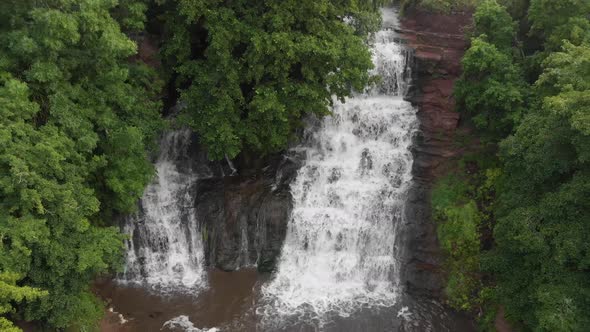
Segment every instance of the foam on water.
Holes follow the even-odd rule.
[[[127,241],[126,266],[121,281],[145,285],[161,290],[169,290],[180,287],[187,288],[198,288],[207,285],[203,266],[204,258],[204,250],[194,207],[196,174],[187,162],[191,137],[191,130],[180,130],[166,133],[162,139],[160,154],[155,165],[157,175],[155,180],[147,187],[141,200],[139,212],[127,218],[122,231],[132,237]]]
[[[376,33],[372,51],[376,74],[382,77],[381,84],[365,94],[335,104],[332,115],[323,119],[318,125],[309,127],[305,133],[306,141],[296,149],[304,152],[306,160],[291,187],[294,205],[276,275],[270,283],[262,288],[262,294],[267,304],[259,310],[268,319],[280,320],[287,316],[310,317],[314,322],[330,313],[346,317],[362,307],[393,306],[397,302],[400,270],[399,261],[400,249],[397,245],[397,235],[402,223],[406,192],[411,182],[412,155],[410,149],[417,126],[416,110],[402,98],[407,92],[410,80],[408,52],[396,40],[395,32],[390,28]],[[397,17],[390,11],[386,11],[385,20]],[[386,21],[384,26],[390,26],[392,21]]]
[[[184,315],[179,316],[171,319],[167,321],[163,324],[162,329],[182,332],[218,332],[221,331],[217,328],[199,328],[195,327],[193,323],[190,320],[188,316]]]

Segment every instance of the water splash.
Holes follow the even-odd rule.
[[[173,331],[186,332],[218,332],[221,331],[217,328],[198,328],[194,326],[193,322],[191,322],[188,316],[184,315],[179,316],[169,320],[164,323],[161,330]]]
[[[206,282],[203,265],[204,259],[204,250],[194,208],[195,186],[197,175],[187,161],[191,139],[191,130],[181,130],[168,133],[162,138],[160,154],[155,165],[158,177],[147,187],[140,202],[140,211],[126,220],[123,231],[132,237],[127,243],[126,266],[121,281],[143,284],[162,290],[168,290],[179,287],[190,288],[197,288],[205,286]]]
[[[395,305],[398,296],[400,271],[399,260],[401,249],[396,245],[398,229],[402,224],[405,196],[411,182],[412,157],[410,148],[417,125],[416,110],[402,98],[407,92],[410,80],[409,55],[398,42],[393,29],[385,29],[376,34],[373,46],[373,59],[376,73],[382,77],[381,84],[365,94],[349,99],[344,103],[336,103],[331,116],[325,118],[316,126],[308,128],[305,134],[306,140],[298,149],[306,154],[306,160],[291,188],[294,206],[276,275],[272,282],[262,288],[262,294],[267,302],[259,311],[269,320],[285,320],[279,317],[298,316],[297,320],[308,319],[311,323],[320,321],[329,314],[348,316],[363,307]],[[389,12],[387,17],[396,17]]]

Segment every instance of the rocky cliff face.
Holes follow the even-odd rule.
[[[459,114],[455,110],[455,102],[452,95],[455,82],[461,74],[461,59],[468,45],[465,35],[465,28],[471,23],[471,14],[442,15],[418,11],[408,13],[402,21],[402,35],[409,45],[415,52],[414,88],[409,99],[419,108],[418,116],[421,123],[421,135],[415,149],[415,176],[419,181],[432,182],[443,170],[445,161],[461,152],[453,143],[459,122]]]
[[[471,14],[441,15],[418,11],[407,13],[401,21],[400,35],[414,52],[413,86],[408,99],[419,109],[420,133],[414,146],[414,160],[413,173],[416,184],[409,194],[408,212],[407,256],[404,281],[410,293],[440,298],[444,285],[441,265],[442,259],[437,240],[435,226],[431,219],[430,202],[430,190],[437,177],[444,172],[448,160],[460,154],[462,150],[453,144],[458,128],[460,115],[454,111],[453,86],[461,71],[460,61],[467,46],[464,28],[470,24]],[[238,172],[232,176],[226,176],[232,172],[225,161],[220,163],[207,163],[205,154],[196,144],[192,153],[195,165],[203,165],[216,170],[213,176],[198,180],[195,206],[205,245],[206,264],[225,270],[232,270],[256,264],[259,270],[264,272],[272,270],[279,255],[286,232],[292,203],[289,185],[296,173],[300,163],[296,157],[275,156],[261,159],[252,157],[252,161],[242,160],[237,161]],[[153,58],[154,41],[144,37],[141,41],[139,58],[155,67],[160,66]]]
[[[448,161],[462,152],[454,143],[454,137],[458,131],[459,115],[454,109],[455,105],[452,95],[454,83],[461,71],[460,61],[467,46],[464,29],[470,22],[470,14],[444,15],[415,11],[406,14],[401,23],[400,34],[414,52],[413,88],[408,99],[418,107],[418,116],[420,120],[420,133],[413,150],[414,156],[413,174],[416,184],[409,194],[407,211],[408,229],[406,236],[407,255],[404,280],[410,294],[435,298],[443,297],[444,279],[442,268],[442,258],[430,209],[430,192],[435,179],[443,173]],[[289,185],[295,176],[300,163],[298,157],[273,156],[255,164],[243,160],[237,162],[238,176],[220,176],[199,180],[196,207],[204,238],[207,264],[225,270],[235,270],[241,267],[257,264],[259,271],[266,272],[272,270],[279,255],[286,232],[292,203]]]
[[[238,166],[238,175],[222,177],[215,177],[198,181],[197,188],[198,193],[196,203],[197,219],[201,224],[201,230],[205,243],[206,264],[228,271],[235,270],[241,267],[256,265],[260,272],[269,272],[274,268],[276,260],[279,256],[286,233],[288,221],[292,206],[292,200],[288,185],[294,177],[299,166],[295,158],[284,156],[274,156],[264,160],[261,167]]]
[[[455,103],[452,95],[454,83],[460,75],[461,69],[460,61],[468,45],[465,37],[464,28],[470,24],[471,14],[442,15],[418,11],[409,12],[402,20],[400,32],[410,48],[414,50],[415,60],[413,87],[409,98],[412,103],[418,107],[418,117],[420,121],[420,133],[414,146],[414,165],[413,170],[415,185],[409,196],[409,201],[407,210],[408,232],[406,236],[407,246],[407,257],[404,280],[410,294],[438,298],[443,297],[444,277],[442,266],[442,258],[436,234],[436,228],[431,216],[430,192],[435,179],[443,173],[450,159],[460,154],[462,150],[454,144],[454,137],[458,131],[459,121],[459,113],[455,112]]]

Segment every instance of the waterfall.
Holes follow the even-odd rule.
[[[191,130],[181,130],[166,133],[161,142],[161,151],[155,165],[157,173],[156,179],[147,187],[141,200],[139,212],[127,218],[123,228],[124,233],[131,237],[127,242],[126,267],[122,277],[123,281],[145,284],[162,289],[168,289],[178,287],[203,287],[206,281],[204,274],[204,249],[194,207],[195,195],[195,184],[198,177],[190,163],[189,148],[191,141]]]
[[[264,309],[267,316],[290,316],[309,317],[310,312],[314,321],[329,313],[347,316],[362,307],[395,305],[399,293],[400,253],[396,235],[402,227],[406,193],[411,183],[412,155],[410,151],[413,136],[418,127],[416,111],[409,102],[403,100],[410,82],[409,52],[398,42],[393,29],[397,20],[393,10],[387,9],[384,13],[384,29],[375,34],[372,47],[375,74],[381,77],[380,83],[371,90],[340,103],[336,102],[331,115],[305,131],[305,141],[295,149],[303,152],[306,157],[305,162],[291,187],[294,205],[276,274],[273,280],[261,290],[268,303]]]

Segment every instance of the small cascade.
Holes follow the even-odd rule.
[[[126,267],[122,277],[122,281],[144,284],[161,289],[167,289],[179,287],[202,287],[206,282],[204,271],[204,250],[194,206],[196,192],[195,184],[198,177],[191,165],[188,154],[191,141],[191,130],[180,130],[166,133],[162,139],[160,154],[155,165],[157,175],[155,180],[147,187],[141,200],[139,212],[127,218],[123,228],[124,233],[130,235],[131,239],[127,241]]]
[[[323,119],[318,125],[307,129],[304,143],[296,148],[305,154],[306,160],[291,187],[294,206],[276,275],[272,281],[261,289],[267,303],[261,310],[266,317],[290,317],[294,315],[317,323],[326,313],[347,316],[364,307],[391,306],[396,303],[399,292],[400,269],[399,262],[402,249],[397,246],[399,229],[403,224],[405,197],[411,182],[412,155],[410,151],[413,137],[418,127],[416,111],[409,102],[403,100],[410,83],[410,55],[399,42],[393,28],[397,19],[392,10],[385,10],[384,15],[386,28],[375,35],[372,51],[375,71],[381,78],[380,84],[366,93],[335,104],[332,115]]]
[[[240,238],[239,261],[239,267],[246,267],[252,265],[250,261],[249,255],[248,236],[248,232],[247,228],[248,226],[245,220],[240,222]]]
[[[411,60],[412,54],[400,41],[396,33],[391,29],[387,29],[376,32],[374,36],[372,52],[372,57],[374,65],[372,75],[378,75],[381,80],[379,84],[374,87],[370,93],[371,95],[406,96],[409,90],[412,74],[411,70],[412,66]]]
[[[236,168],[235,167],[233,163],[226,153],[225,158],[225,159],[228,165],[231,170],[231,172],[230,176],[233,176],[237,174],[238,173]]]

